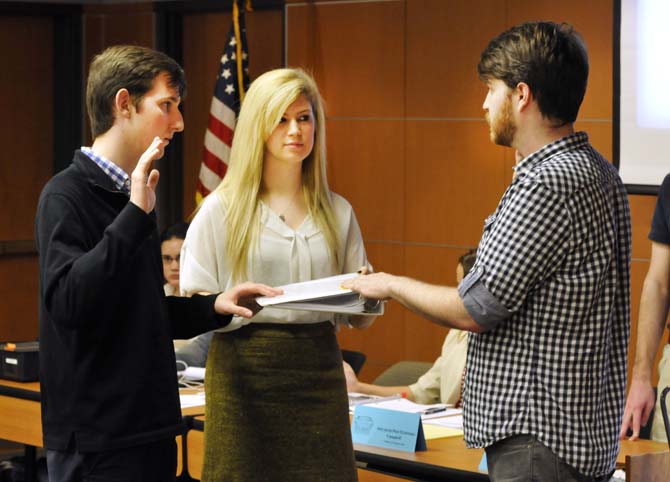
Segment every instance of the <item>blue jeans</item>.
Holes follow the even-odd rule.
[[[561,460],[548,448],[531,435],[515,435],[502,440],[486,448],[487,461],[489,476],[492,482],[604,482],[610,479],[610,476],[596,478],[584,475]]]

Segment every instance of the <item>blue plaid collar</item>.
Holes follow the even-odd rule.
[[[90,147],[83,146],[79,149],[103,170],[112,180],[119,190],[129,195],[130,191],[131,180],[127,173],[110,160],[94,152]]]

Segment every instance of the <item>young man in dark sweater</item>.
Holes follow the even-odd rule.
[[[151,167],[174,135],[185,128],[179,106],[185,87],[183,70],[173,59],[155,50],[134,46],[118,46],[107,49],[93,60],[89,71],[86,98],[94,143],[75,152],[72,164],[49,181],[40,197],[36,220],[36,235],[40,267],[40,370],[43,431],[50,481],[174,481],[176,469],[175,437],[182,429],[172,338],[187,338],[228,324],[232,314],[250,317],[254,314],[250,300],[256,295],[277,294],[277,290],[258,284],[246,283],[221,294],[186,298],[164,297],[160,251],[154,210],[159,172]]]

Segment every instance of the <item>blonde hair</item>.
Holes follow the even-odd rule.
[[[325,237],[334,267],[338,265],[340,257],[336,225],[326,173],[325,117],[322,100],[314,79],[301,69],[285,68],[266,72],[252,83],[243,101],[235,132],[227,173],[215,192],[226,208],[226,221],[227,236],[225,249],[227,260],[232,269],[233,283],[249,278],[247,270],[250,251],[258,247],[261,229],[260,208],[260,192],[266,141],[275,129],[288,108],[300,95],[304,95],[311,104],[315,120],[315,136],[313,150],[302,163],[302,186],[308,212]]]

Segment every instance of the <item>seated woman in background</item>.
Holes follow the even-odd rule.
[[[167,228],[161,234],[161,251],[163,266],[164,279],[165,281],[164,288],[166,296],[179,296],[180,268],[180,253],[189,225],[184,222],[178,222]]]
[[[313,79],[300,69],[278,69],[264,73],[252,83],[242,104],[231,151],[228,170],[220,186],[204,200],[190,227],[182,252],[181,288],[183,293],[216,292],[247,277],[274,286],[311,280],[359,270],[368,264],[359,226],[350,203],[329,190],[326,173],[325,118],[320,95]],[[206,369],[206,419],[203,481],[344,482],[357,480],[349,421],[347,392],[339,348],[335,335],[336,323],[365,327],[374,318],[266,308],[249,321],[237,317],[223,330],[214,333]]]
[[[184,222],[178,222],[164,230],[161,236],[161,251],[165,283],[164,288],[165,294],[169,296],[180,296],[180,253],[189,225]],[[205,367],[209,346],[213,332],[209,332],[176,344],[175,352],[176,361],[183,362],[186,366]]]
[[[459,404],[461,397],[463,376],[466,362],[468,333],[463,331],[452,328],[447,335],[442,347],[441,355],[434,363],[432,367],[413,384],[408,386],[383,386],[359,382],[353,370],[347,363],[343,362],[348,391],[379,396],[391,396],[402,392],[409,400],[423,404],[443,403],[455,405]],[[476,250],[471,250],[459,258],[456,273],[457,282],[458,284],[470,270],[476,261]]]

